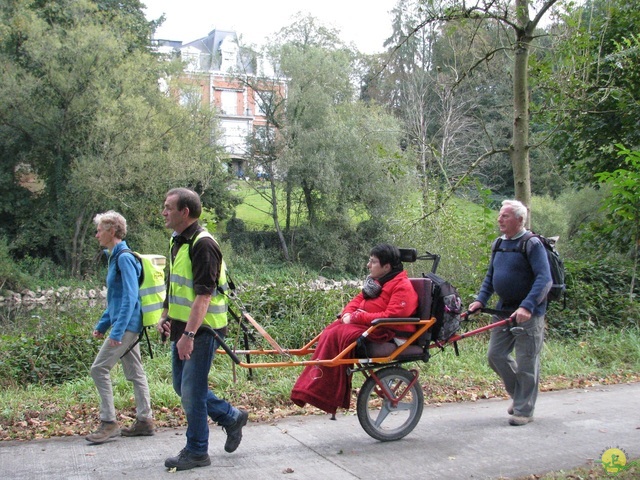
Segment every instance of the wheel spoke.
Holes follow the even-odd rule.
[[[376,418],[374,422],[375,427],[380,427],[391,411],[388,407],[388,403],[389,402],[385,401]]]
[[[358,396],[357,409],[358,418],[365,431],[374,438],[384,441],[396,440],[405,436],[415,428],[421,416],[423,408],[423,396],[420,384],[414,381],[416,373],[408,371],[399,367],[387,367],[380,370],[366,380],[362,387]],[[394,406],[394,402],[387,398],[383,392],[387,392],[396,401],[401,398],[400,402]]]
[[[403,402],[399,403],[395,409],[395,410],[400,411],[408,411],[412,410],[413,406],[413,404],[408,402]]]

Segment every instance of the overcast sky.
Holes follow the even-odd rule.
[[[148,19],[155,19],[164,13],[166,18],[165,23],[156,31],[156,38],[189,42],[206,36],[212,29],[231,30],[242,36],[245,43],[263,44],[265,38],[291,23],[292,17],[298,12],[308,13],[317,18],[324,24],[340,30],[342,39],[348,43],[353,42],[362,53],[374,53],[383,51],[383,43],[391,34],[391,11],[398,0],[277,0],[270,2],[262,0],[237,0],[233,1],[211,0],[141,0],[147,6],[146,13]]]

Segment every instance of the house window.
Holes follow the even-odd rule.
[[[260,93],[254,91],[254,95],[255,113],[256,116],[264,116],[266,115],[265,111],[263,107],[264,103],[263,99],[261,97],[261,93],[264,97],[264,92],[260,92]]]
[[[182,60],[186,63],[185,70],[192,72],[199,70],[200,56],[199,52],[195,51],[190,51],[186,50],[181,52]]]
[[[237,91],[221,91],[221,109],[223,114],[230,115],[237,115]]]
[[[238,52],[238,48],[237,43],[230,37],[226,37],[222,42],[220,48],[221,59],[221,63],[220,70],[226,72],[232,70],[236,67]]]
[[[234,154],[243,155],[247,153],[246,139],[249,131],[249,124],[245,121],[239,122],[235,120],[221,120],[221,126],[224,133],[223,144],[226,148],[227,152]]]

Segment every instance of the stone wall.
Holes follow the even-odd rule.
[[[107,290],[105,286],[100,289],[88,289],[65,287],[60,287],[56,289],[38,289],[34,291],[26,289],[20,292],[16,292],[8,290],[3,291],[0,297],[0,306],[43,306],[61,304],[73,300],[85,300],[92,304],[105,303]]]
[[[4,307],[21,306],[25,307],[34,306],[47,306],[63,304],[69,301],[87,301],[90,305],[105,304],[106,300],[107,289],[104,285],[101,289],[88,289],[65,287],[32,290],[26,289],[20,292],[16,292],[8,290],[2,291],[0,295],[0,307]],[[313,291],[318,290],[328,291],[347,287],[352,288],[360,288],[363,282],[349,280],[335,281],[327,279],[323,277],[319,277],[307,283],[308,288]],[[239,292],[242,292],[242,285],[238,285]]]

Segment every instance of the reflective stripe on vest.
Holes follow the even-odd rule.
[[[184,286],[189,288],[193,288],[193,280],[173,273],[170,276],[170,281],[181,286]],[[220,294],[220,290],[226,293],[229,289],[229,285],[225,278],[224,284],[218,286],[218,289],[211,295],[214,296]],[[223,261],[223,268],[227,268]],[[222,280],[222,274],[221,277]]]
[[[189,246],[186,242],[180,248],[170,266],[169,291],[169,317],[181,321],[187,322],[194,301],[196,296],[193,287],[193,273],[191,260],[189,256]],[[227,323],[227,297],[216,290],[212,295],[211,300],[202,323],[216,329],[224,327]],[[226,263],[222,260],[218,282],[225,291],[229,289],[226,275]],[[208,232],[203,231],[198,234],[193,243],[198,242],[201,238],[208,237],[214,239]]]

